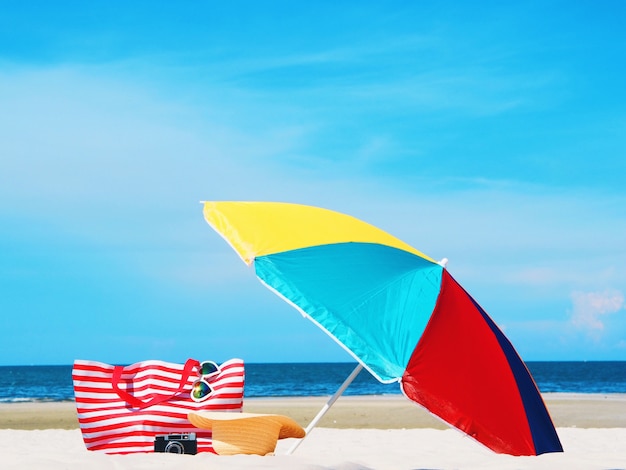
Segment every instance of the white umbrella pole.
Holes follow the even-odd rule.
[[[362,364],[359,362],[355,368],[335,393],[318,413],[305,430],[307,436],[335,402],[341,395],[363,368]],[[286,455],[290,455],[294,452],[304,439],[304,437],[295,442],[295,444],[287,451]]]

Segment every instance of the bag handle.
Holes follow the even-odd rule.
[[[125,390],[119,388],[119,384],[124,367],[122,366],[115,366],[112,377],[112,384],[113,390],[117,393],[119,397],[134,408],[143,409],[163,402],[168,400],[181,392],[184,388],[195,367],[199,367],[199,361],[192,359],[188,359],[185,363],[178,389],[169,395],[157,395],[146,401],[144,401],[132,395]]]

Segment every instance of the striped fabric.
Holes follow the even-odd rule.
[[[136,363],[122,368],[118,387],[121,393],[117,393],[112,383],[115,366],[95,361],[75,360],[72,373],[78,418],[84,441],[88,450],[114,454],[141,452],[153,452],[154,435],[195,432],[198,443],[198,452],[214,452],[211,443],[211,432],[195,428],[186,417],[190,411],[204,410],[241,412],[243,404],[244,382],[244,362],[240,359],[232,359],[221,364],[219,375],[207,379],[214,391],[208,399],[198,404],[190,399],[190,393],[193,382],[198,379],[199,361],[189,360],[185,365],[153,360]],[[130,394],[128,399],[121,398],[125,393]],[[186,378],[186,370],[192,373]]]

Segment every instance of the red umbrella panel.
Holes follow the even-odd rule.
[[[402,389],[407,397],[420,404],[445,421],[497,452],[515,455],[533,455],[563,450],[547,410],[529,371],[509,341],[486,313],[446,270],[443,270],[441,291],[431,318],[411,357],[401,381]]]

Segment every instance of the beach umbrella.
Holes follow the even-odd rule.
[[[248,265],[254,265],[256,275],[267,287],[292,305],[335,340],[378,380],[384,383],[398,382],[405,396],[494,451],[514,455],[532,455],[562,451],[561,443],[533,378],[510,342],[482,308],[449,273],[444,262],[438,262],[383,230],[348,215],[320,208],[296,204],[263,202],[204,202],[204,218],[232,247]]]

